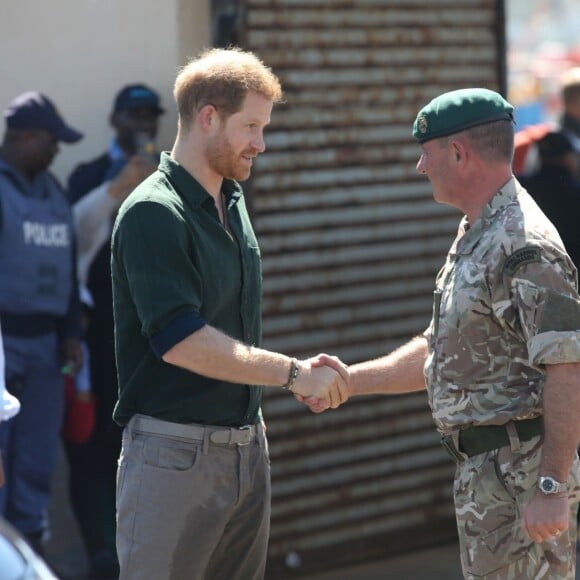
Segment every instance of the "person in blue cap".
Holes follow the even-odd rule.
[[[445,263],[436,279],[432,320],[426,331],[385,357],[349,366],[348,395],[405,393],[427,389],[428,399],[443,445],[457,465],[453,490],[463,572],[466,579],[515,580],[526,578],[569,580],[575,577],[576,515],[580,498],[580,464],[576,450],[580,439],[580,303],[576,271],[556,229],[511,173],[514,148],[513,106],[496,92],[480,88],[455,90],[438,96],[419,111],[412,131],[422,150],[416,169],[430,181],[435,201],[458,208],[464,215]],[[317,412],[326,406],[312,398],[305,401]],[[333,359],[322,359],[331,366],[337,365]]]
[[[40,551],[42,539],[48,527],[46,511],[50,496],[50,484],[56,461],[64,408],[63,366],[78,368],[82,362],[80,342],[80,306],[77,286],[72,215],[63,190],[49,169],[59,150],[59,142],[77,143],[83,135],[66,123],[49,98],[37,92],[27,92],[15,98],[4,112],[6,128],[0,151],[0,316],[4,338],[7,390],[21,401],[21,410],[18,416],[0,424],[0,445],[4,458],[5,484],[0,490],[0,513],[26,537],[34,548]]]
[[[115,492],[117,463],[121,446],[121,429],[112,421],[113,408],[117,399],[117,372],[114,353],[113,314],[110,266],[110,239],[113,220],[119,206],[129,193],[157,168],[159,154],[154,143],[163,111],[158,93],[145,84],[131,84],[121,89],[115,97],[109,120],[115,134],[106,151],[98,157],[75,168],[68,181],[68,195],[72,204],[79,249],[78,264],[80,282],[88,288],[94,302],[87,330],[87,342],[89,349],[91,388],[96,404],[96,422],[91,439],[82,445],[64,444],[69,463],[71,501],[84,541],[92,574],[101,578],[118,577],[118,566],[115,545]]]
[[[165,111],[160,105],[159,95],[145,84],[132,84],[121,89],[115,97],[109,121],[115,133],[106,151],[93,160],[78,165],[69,176],[67,191],[73,210],[78,235],[79,253],[79,278],[92,294],[99,294],[88,281],[91,275],[91,268],[102,258],[101,253],[107,254],[106,249],[110,237],[113,218],[118,208],[128,194],[157,168],[159,156],[155,142],[161,116]]]

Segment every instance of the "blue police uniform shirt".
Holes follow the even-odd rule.
[[[47,172],[40,173],[32,183],[27,180],[0,156],[0,311],[12,314],[40,314],[62,317],[67,314],[73,285],[73,227],[71,211],[63,192],[54,178]]]

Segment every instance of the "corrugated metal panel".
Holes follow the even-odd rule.
[[[491,0],[245,0],[243,46],[256,51],[281,76],[287,101],[276,109],[266,137],[268,152],[258,159],[251,184],[254,221],[263,253],[265,291],[264,308],[265,347],[306,358],[324,350],[351,362],[382,355],[424,329],[430,317],[433,280],[459,223],[456,210],[433,203],[429,183],[414,170],[420,149],[412,141],[410,129],[418,108],[439,92],[469,86],[500,87],[498,13],[502,3]],[[264,404],[272,455],[273,507],[268,577],[277,579],[416,547],[454,534],[451,483],[453,467],[440,448],[424,394],[395,397],[371,397],[354,400],[336,411],[313,416],[286,395],[269,393]]]

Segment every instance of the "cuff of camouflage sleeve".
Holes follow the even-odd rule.
[[[530,364],[538,366],[544,365],[568,363],[580,363],[580,331],[548,331],[536,335],[528,342],[529,360]]]

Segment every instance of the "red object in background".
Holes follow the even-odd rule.
[[[68,374],[64,376],[65,396],[65,415],[62,430],[62,436],[65,442],[80,445],[87,442],[91,436],[93,432],[95,424],[95,401],[90,393],[84,393],[80,394],[76,391],[74,381],[74,376]]]
[[[516,176],[520,175],[524,175],[528,173],[530,168],[528,162],[536,143],[549,132],[554,130],[553,126],[546,123],[531,125],[517,132],[514,138],[514,157],[512,166],[513,172]]]

